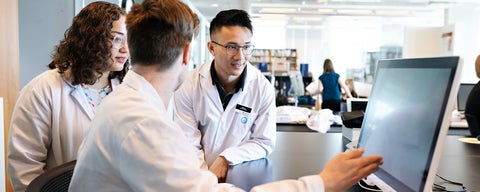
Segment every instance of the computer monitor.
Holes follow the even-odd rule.
[[[461,66],[459,57],[438,57],[434,58],[425,58],[382,60],[378,62],[376,75],[366,110],[357,147],[365,149],[365,155],[383,155],[384,163],[376,173],[367,176],[367,182],[372,182],[384,191],[397,191],[401,192],[418,191],[431,191],[443,147],[444,140],[448,131],[450,112],[453,108],[456,91],[458,87],[458,78]]]
[[[358,82],[359,81],[355,81],[353,82],[355,90],[358,96],[358,97],[363,98],[368,98],[370,95],[372,87],[372,84],[368,83]]]
[[[346,101],[347,112],[356,111],[362,111],[364,112],[368,103],[368,98],[347,98]]]
[[[303,77],[300,72],[301,71],[291,71],[287,74],[289,75],[290,85],[289,91],[288,93],[294,96],[301,96],[305,94],[305,87],[303,81]]]
[[[457,100],[457,111],[461,113],[463,113],[465,110],[466,102],[471,91],[475,85],[476,84],[468,83],[461,83],[458,89]]]

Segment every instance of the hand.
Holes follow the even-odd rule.
[[[331,192],[344,191],[348,189],[356,183],[361,179],[378,170],[379,166],[383,164],[383,158],[380,156],[371,156],[361,157],[365,149],[356,149],[346,152],[342,153],[336,156],[329,161],[325,166],[323,170],[320,174],[324,182],[325,190],[327,192]]]
[[[218,156],[213,163],[209,168],[209,170],[217,176],[219,184],[220,183],[224,183],[226,180],[226,175],[227,177],[229,162],[222,156]]]

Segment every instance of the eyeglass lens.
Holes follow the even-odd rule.
[[[112,39],[112,46],[115,48],[121,48],[125,45],[126,41],[126,38],[122,35],[115,35]]]
[[[227,52],[229,55],[233,55],[237,54],[240,49],[242,49],[243,54],[249,55],[253,52],[254,48],[254,46],[252,45],[246,45],[242,46],[226,46]]]

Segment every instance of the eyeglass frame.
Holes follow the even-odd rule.
[[[125,46],[127,42],[127,38],[126,38],[125,34],[119,32],[113,31],[111,31],[115,34],[114,36],[110,38],[112,44],[112,48],[120,49],[121,48]]]
[[[211,42],[226,49],[226,53],[231,56],[237,55],[241,47],[241,49],[243,54],[247,55],[251,55],[255,49],[255,46],[251,44],[243,45],[245,46],[231,45],[223,45],[215,41],[211,40]],[[251,47],[251,51],[249,53],[244,49]],[[232,55],[232,51],[236,51],[233,53]]]

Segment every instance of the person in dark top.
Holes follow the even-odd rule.
[[[480,136],[480,128],[479,124],[480,120],[480,80],[474,87],[471,91],[467,99],[465,110],[465,114],[472,136],[476,137]],[[475,68],[476,74],[480,79],[480,55],[478,55],[475,62]]]
[[[341,95],[342,93],[341,88],[345,91],[347,98],[352,98],[350,91],[346,85],[341,79],[339,74],[335,72],[332,61],[329,59],[325,59],[323,67],[323,74],[319,78],[318,89],[322,94],[322,100],[321,109],[330,109],[335,112],[341,111],[341,105],[342,99]]]

